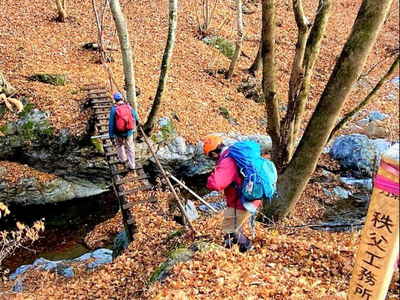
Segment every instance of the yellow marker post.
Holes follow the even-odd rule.
[[[371,199],[365,224],[363,229],[350,284],[348,292],[348,299],[353,300],[384,300],[388,290],[399,254],[399,151],[400,153],[399,144],[395,144],[382,157],[379,169],[374,181],[374,188]]]

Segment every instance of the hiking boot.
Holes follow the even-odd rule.
[[[237,242],[239,246],[239,251],[242,253],[246,252],[253,249],[252,243],[251,242],[246,236],[241,233],[238,234]]]
[[[235,233],[229,233],[224,236],[224,247],[229,249],[233,247],[234,244],[237,244],[237,238]]]

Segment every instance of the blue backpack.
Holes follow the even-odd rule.
[[[253,141],[248,140],[237,142],[229,147],[229,152],[228,156],[234,159],[244,179],[240,190],[241,192],[241,201],[251,201],[259,199],[266,200],[271,200],[276,192],[277,171],[273,162],[261,156],[261,148],[259,144]]]

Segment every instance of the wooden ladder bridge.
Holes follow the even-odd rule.
[[[130,180],[124,177],[130,172],[125,163],[119,160],[116,149],[108,135],[108,121],[110,109],[113,105],[113,101],[110,97],[106,88],[95,85],[86,85],[83,90],[87,91],[87,97],[89,105],[94,110],[95,123],[95,127],[103,146],[105,157],[109,167],[114,192],[118,202],[122,215],[124,226],[127,233],[128,241],[131,242],[137,229],[135,219],[130,209],[137,203],[142,203],[148,201],[142,201],[128,202],[128,195],[133,194],[139,191],[148,191],[153,189],[153,186],[149,183],[148,178],[144,172],[143,167],[137,163],[135,170],[138,175],[135,179],[141,183],[141,186],[133,189],[126,189],[125,184]]]

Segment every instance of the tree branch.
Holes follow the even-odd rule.
[[[293,8],[296,24],[297,24],[298,32],[296,48],[289,85],[288,100],[288,107],[286,115],[281,124],[281,152],[282,150],[281,157],[282,165],[285,166],[289,161],[294,150],[294,145],[296,138],[294,134],[296,106],[296,102],[304,79],[305,68],[304,61],[307,43],[309,37],[311,26],[304,13],[302,0],[293,0]]]
[[[338,123],[334,128],[331,133],[329,138],[328,141],[334,136],[336,132],[342,128],[351,118],[371,101],[383,85],[392,75],[398,66],[399,66],[400,56],[397,56],[397,57],[394,61],[389,69],[376,85],[364,99],[364,100],[359,103],[357,107],[356,107],[351,111],[346,114]]]

